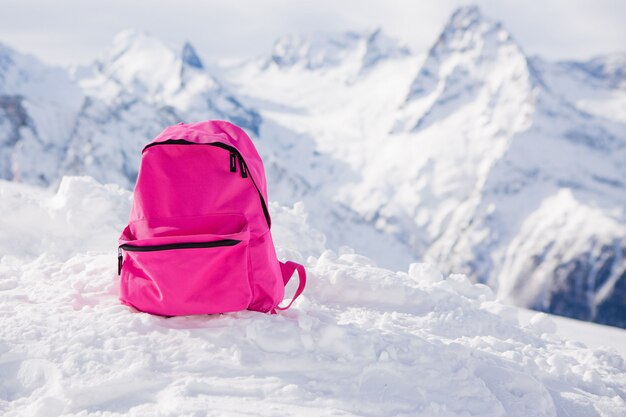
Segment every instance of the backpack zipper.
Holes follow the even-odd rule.
[[[205,145],[217,147],[230,151],[229,168],[230,172],[237,172],[237,161],[239,165],[241,177],[245,179],[249,177],[257,191],[261,202],[262,210],[268,226],[268,228],[271,228],[271,220],[266,202],[259,188],[251,175],[250,175],[245,161],[238,149],[230,145],[225,144],[221,142],[201,143],[192,142],[184,139],[170,139],[160,142],[154,142],[147,145],[143,148],[142,153],[148,148],[159,145]]]
[[[247,168],[244,161],[242,156],[240,154],[239,157],[239,162],[240,170],[242,178],[247,178],[248,176],[247,172]]]
[[[236,153],[231,151],[230,154],[230,172],[236,172],[237,156],[237,154]]]
[[[130,244],[123,244],[118,247],[118,275],[120,275],[123,262],[123,257],[122,250],[133,252],[148,252],[168,250],[185,249],[210,248],[217,247],[233,246],[241,242],[240,240],[230,239],[219,240],[206,242],[189,242],[165,244],[158,245],[138,246]]]

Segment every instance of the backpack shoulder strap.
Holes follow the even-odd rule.
[[[276,310],[287,310],[304,290],[306,283],[306,273],[305,268],[301,265],[295,262],[289,261],[285,262],[279,262],[283,279],[285,287],[293,275],[293,274],[297,269],[299,280],[299,284],[297,289],[290,303],[286,307],[282,307],[276,306]]]

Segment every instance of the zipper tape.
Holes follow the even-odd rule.
[[[123,257],[122,250],[133,252],[148,252],[183,249],[189,249],[208,248],[233,246],[241,242],[241,240],[231,239],[224,239],[208,242],[187,242],[167,244],[158,245],[138,246],[130,244],[123,244],[118,247],[118,275],[120,275],[123,263]]]

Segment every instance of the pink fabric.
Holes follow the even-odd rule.
[[[162,142],[171,139],[184,139],[192,142],[201,143],[211,143],[216,141],[233,146],[239,150],[245,159],[252,176],[260,189],[265,200],[267,201],[267,187],[265,173],[262,161],[253,143],[248,136],[242,129],[235,125],[226,121],[207,121],[188,124],[181,123],[167,128],[150,143]]]
[[[261,198],[267,203],[267,191],[263,164],[252,142],[242,129],[222,120],[189,124],[180,124],[166,128],[151,144],[173,140],[184,140],[194,144],[165,144],[144,148],[129,221],[119,240],[122,250],[120,296],[121,301],[142,311],[163,315],[209,314],[248,309],[265,312],[273,312],[284,295],[283,269],[277,259],[268,224],[262,207]],[[241,176],[241,165],[237,164],[235,173],[230,169],[232,156],[230,150],[212,146],[193,146],[217,142],[236,148],[244,159],[248,177]],[[229,246],[196,247],[195,245],[216,244],[227,242]]]

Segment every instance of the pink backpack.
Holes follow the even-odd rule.
[[[305,268],[293,262],[278,262],[270,231],[271,221],[267,204],[267,190],[263,164],[251,140],[241,128],[224,121],[209,121],[190,124],[181,123],[167,128],[149,144],[144,147],[128,226],[124,229],[119,240],[118,269],[120,276],[120,301],[141,311],[166,316],[221,313],[248,309],[264,312],[287,309],[303,291],[306,281]],[[292,300],[285,308],[277,307],[284,297],[284,288],[296,269],[301,281]]]

